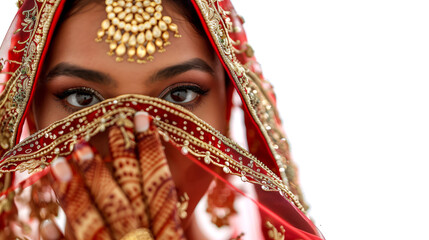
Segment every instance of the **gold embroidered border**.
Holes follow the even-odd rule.
[[[270,239],[277,240],[285,240],[285,230],[283,226],[280,226],[280,231],[278,230],[277,229],[271,222],[267,221],[265,225],[269,229],[268,231],[268,235]]]
[[[68,156],[73,150],[74,146],[81,137],[87,140],[98,133],[115,124],[120,126],[129,127],[124,120],[132,118],[137,109],[143,105],[147,106],[144,110],[154,117],[154,123],[159,129],[164,138],[181,148],[184,154],[191,154],[197,159],[220,168],[226,173],[241,177],[242,181],[261,185],[264,191],[277,191],[283,196],[303,210],[303,208],[281,179],[260,161],[233,141],[225,136],[184,108],[158,98],[129,95],[124,95],[117,98],[107,100],[95,105],[77,112],[64,119],[54,123],[45,129],[38,132],[29,137],[5,154],[5,158],[0,164],[0,173],[19,171],[26,171],[30,173],[41,170],[50,164],[52,160],[59,156]],[[195,126],[195,132],[185,128]],[[88,115],[94,116],[93,120],[89,121]],[[161,112],[165,114],[157,115]]]
[[[30,34],[28,38],[20,41],[14,47],[12,51],[15,53],[23,53],[21,62],[9,61],[20,65],[7,82],[5,88],[0,97],[0,116],[2,119],[2,124],[0,127],[0,145],[3,150],[7,150],[13,146],[17,137],[18,128],[29,100],[32,88],[42,52],[47,39],[48,31],[53,19],[54,14],[61,0],[34,0],[34,8],[23,11],[24,20],[21,24],[22,27],[14,32],[18,34],[21,32]],[[39,8],[38,2],[41,4]]]
[[[261,86],[257,84],[258,79],[254,73],[253,78],[249,77],[250,72],[236,59],[235,52],[238,50],[233,46],[238,44],[228,34],[235,31],[229,16],[229,12],[223,10],[220,4],[221,0],[195,0],[198,5],[210,31],[213,39],[217,46],[224,61],[227,65],[238,87],[240,92],[243,97],[251,115],[257,124],[266,140],[279,168],[281,176],[285,184],[289,185],[288,175],[286,175],[287,163],[285,156],[287,149],[287,145],[286,138],[284,137],[280,127],[274,122],[278,118],[276,108],[264,94],[264,91]],[[288,171],[293,171],[292,168]]]

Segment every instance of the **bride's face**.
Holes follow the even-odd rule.
[[[165,3],[165,15],[170,15],[179,28],[181,38],[170,37],[171,45],[166,47],[166,52],[154,54],[154,61],[142,64],[125,61],[117,63],[114,56],[107,56],[109,45],[103,42],[98,44],[94,39],[101,23],[106,17],[104,6],[97,4],[90,4],[66,19],[56,33],[48,55],[48,60],[44,62],[44,77],[39,81],[34,108],[36,125],[38,129],[44,128],[55,121],[63,118],[76,111],[97,103],[105,99],[111,98],[124,94],[138,94],[161,98],[183,106],[219,130],[225,129],[225,117],[226,101],[224,71],[221,64],[206,41],[183,16],[175,12]]]
[[[109,45],[103,42],[98,44],[94,39],[101,23],[106,17],[104,6],[99,4],[90,4],[64,20],[57,30],[49,50],[47,60],[43,63],[44,73],[38,84],[33,107],[34,121],[37,129],[42,129],[56,121],[64,118],[74,112],[97,103],[106,99],[125,94],[138,94],[161,98],[184,107],[220,131],[225,133],[226,127],[226,96],[224,71],[220,62],[204,38],[194,29],[193,25],[166,3],[164,3],[164,14],[171,16],[178,27],[182,38],[170,37],[171,45],[166,47],[166,52],[154,54],[154,61],[143,64],[128,61],[116,62],[114,57],[107,55]],[[185,183],[198,181],[202,185],[208,185],[211,178],[188,161],[177,161],[179,154],[175,149],[167,147],[165,150],[174,179],[178,187],[189,185]],[[182,191],[199,192],[198,196],[202,194],[204,189],[199,190],[183,187]],[[91,142],[102,152],[103,147],[99,147],[96,139]]]

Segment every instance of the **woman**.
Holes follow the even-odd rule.
[[[2,174],[1,223],[3,238],[21,237],[57,239],[163,239],[321,239],[320,234],[304,213],[305,208],[299,188],[294,166],[290,159],[274,103],[274,96],[269,83],[264,80],[242,29],[242,20],[235,12],[229,1],[205,0],[187,1],[111,0],[37,1],[19,1],[20,9],[1,49],[3,55],[2,68],[4,87],[1,97],[1,155],[0,170]],[[235,126],[229,127],[231,116],[236,114],[240,106],[243,110],[248,151],[228,138],[234,134]],[[58,220],[59,208],[66,214],[65,225]]]

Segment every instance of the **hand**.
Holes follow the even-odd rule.
[[[176,205],[177,201],[176,189],[155,126],[151,125],[146,113],[136,113],[135,122],[136,136],[131,132],[117,126],[111,128],[109,134],[109,146],[112,157],[112,170],[109,169],[100,156],[90,145],[85,143],[77,146],[70,163],[63,158],[57,159],[51,170],[53,178],[52,186],[67,217],[67,226],[66,235],[67,239],[120,239],[136,229],[150,229],[156,239],[184,239],[184,234],[179,221]]]

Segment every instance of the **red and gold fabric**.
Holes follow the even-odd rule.
[[[207,38],[220,60],[236,92],[241,99],[249,151],[239,145],[184,108],[161,99],[138,95],[123,95],[81,110],[29,136],[28,129],[35,128],[27,120],[36,85],[55,29],[66,1],[56,0],[25,0],[19,2],[20,7],[0,50],[0,81],[3,85],[0,98],[0,226],[3,230],[0,238],[17,237],[38,238],[43,231],[39,231],[41,221],[56,219],[59,207],[64,211],[67,218],[64,236],[68,239],[131,239],[133,233],[145,235],[148,228],[149,238],[164,239],[185,239],[187,235],[185,223],[195,216],[212,239],[270,239],[324,239],[305,214],[306,206],[300,190],[295,166],[290,156],[288,145],[282,129],[275,102],[275,96],[271,85],[264,79],[242,27],[243,21],[237,14],[229,0],[191,0],[207,34]],[[186,198],[193,198],[177,191],[163,150],[164,146],[174,147],[193,164],[213,176],[215,180],[207,195],[201,201],[208,197],[209,211],[214,212],[223,207],[232,213],[220,221],[186,214]],[[111,155],[108,159],[101,157],[89,143],[91,139],[106,132]],[[51,165],[59,159],[71,168],[74,178],[66,182],[57,181]],[[134,118],[137,112],[147,112],[151,120],[149,129],[144,132],[136,132]],[[27,218],[18,217],[18,212],[29,208]],[[83,157],[78,154],[84,151],[92,153]],[[246,209],[236,205],[238,200]],[[230,225],[219,228],[215,225]],[[198,214],[198,206],[193,215]]]

